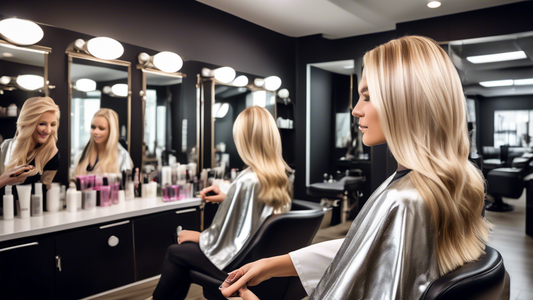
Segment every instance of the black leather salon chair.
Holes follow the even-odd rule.
[[[502,257],[498,251],[488,246],[487,245],[485,250],[486,254],[480,257],[477,261],[468,263],[457,269],[443,276],[432,283],[419,300],[455,300],[459,299],[480,300],[491,300],[508,299],[509,295],[502,295],[504,290],[504,286],[509,277],[505,270]]]
[[[294,199],[291,211],[285,214],[273,215],[267,218],[258,231],[233,261],[223,270],[230,272],[248,263],[264,258],[285,254],[309,245],[319,228],[325,211],[316,203]],[[258,285],[250,288],[260,299],[299,300],[307,295],[306,294],[297,277],[286,277],[284,278],[273,278]],[[191,281],[203,287],[204,297],[208,299],[226,299],[218,289],[222,281],[196,271],[190,271]]]
[[[524,169],[514,168],[497,168],[499,169],[494,169],[488,172],[487,177],[487,193],[494,197],[494,202],[486,204],[486,210],[500,212],[513,211],[513,206],[503,202],[502,197],[518,199],[521,195],[525,186],[524,179],[525,175]]]

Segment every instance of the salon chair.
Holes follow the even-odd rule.
[[[463,266],[439,278],[430,285],[419,300],[454,300],[458,299],[481,300],[491,300],[508,299],[509,295],[503,295],[505,282],[509,283],[509,276],[504,268],[503,259],[498,251],[486,245],[485,253],[477,261],[464,264]]]
[[[269,216],[243,249],[237,256],[224,270],[228,273],[248,263],[264,258],[285,254],[309,245],[318,230],[325,211],[316,203],[294,199],[291,211],[283,214]],[[273,278],[258,285],[250,288],[260,299],[299,300],[307,295],[306,294],[297,277],[286,277],[284,278]],[[204,297],[210,300],[217,299],[226,299],[220,292],[219,287],[223,282],[206,274],[191,270],[190,274],[191,282],[202,286]]]
[[[307,194],[313,196],[322,198],[321,205],[327,208],[336,207],[341,203],[341,215],[340,220],[341,224],[347,221],[350,215],[351,211],[355,209],[359,210],[361,206],[359,202],[359,198],[362,197],[361,188],[366,179],[362,174],[362,171],[358,169],[354,169],[349,171],[347,176],[342,177],[341,179],[335,182],[320,182],[311,184],[307,189]]]
[[[521,196],[525,185],[524,178],[526,174],[526,169],[522,168],[499,168],[489,171],[486,178],[487,182],[487,194],[488,194],[494,197],[494,202],[486,204],[486,210],[498,212],[507,212],[513,210],[513,206],[503,202],[502,197],[517,199]]]

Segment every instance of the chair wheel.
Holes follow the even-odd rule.
[[[503,203],[490,202],[492,203],[487,203],[485,207],[487,209],[485,210],[496,212],[506,212],[513,211],[514,207],[513,206],[502,202]]]

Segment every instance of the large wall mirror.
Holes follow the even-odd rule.
[[[276,93],[267,89],[250,84],[242,86],[237,86],[232,84],[220,82],[214,78],[205,78],[199,77],[200,111],[202,122],[201,126],[200,149],[200,158],[199,160],[200,168],[209,168],[220,167],[224,169],[226,173],[233,168],[242,170],[244,163],[239,156],[233,138],[233,125],[237,117],[245,108],[255,105],[265,107],[273,116],[275,120],[277,118],[276,97]]]
[[[0,40],[0,118],[1,122],[0,131],[0,143],[5,139],[14,137],[16,130],[16,123],[19,112],[26,99],[33,97],[49,95],[48,86],[48,55],[52,52],[50,48],[35,45],[23,47],[16,46],[4,41]]]
[[[130,150],[131,71],[131,64],[125,61],[113,60],[108,61],[94,58],[84,54],[67,51],[69,62],[69,91],[71,116],[70,120],[70,169],[75,165],[75,159],[83,150],[90,138],[91,122],[95,113],[101,108],[109,108],[117,112],[119,119],[119,142],[125,149]]]
[[[143,157],[142,166],[151,165],[157,166],[159,164],[168,165],[167,154],[176,154],[176,146],[178,142],[172,140],[173,134],[173,125],[177,122],[183,123],[183,120],[179,120],[173,112],[173,108],[176,107],[182,100],[183,90],[182,85],[185,75],[180,73],[168,73],[150,69],[141,68],[143,77],[143,90],[141,93],[143,101],[144,134],[143,141]]]

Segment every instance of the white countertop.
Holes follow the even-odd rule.
[[[96,207],[90,210],[80,210],[74,213],[63,211],[50,213],[45,211],[42,216],[31,217],[27,219],[21,219],[17,217],[11,220],[0,220],[0,242],[15,239],[60,231],[123,219],[176,209],[181,209],[190,207],[195,208],[201,204],[201,198],[192,198],[168,202],[164,202],[160,198],[136,198],[131,200],[127,200],[121,204],[104,207]]]

